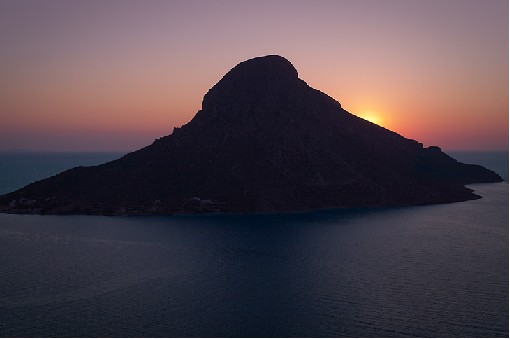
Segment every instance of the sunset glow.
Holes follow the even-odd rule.
[[[0,42],[0,150],[24,149],[37,150],[136,150],[189,121],[200,108],[203,95],[229,70],[243,60],[267,54],[280,54],[292,62],[304,81],[339,101],[351,113],[428,145],[438,145],[445,149],[508,149],[508,2],[503,0],[401,1],[238,1],[49,1],[0,1]]]
[[[376,113],[370,112],[367,112],[363,113],[358,115],[358,116],[368,121],[373,123],[384,127],[384,121],[381,116]]]

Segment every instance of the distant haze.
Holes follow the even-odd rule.
[[[290,60],[298,70],[300,78],[336,99],[349,111],[427,145],[438,145],[445,149],[508,149],[508,4],[507,0],[347,1],[39,1],[2,0],[0,6],[0,151],[18,149],[74,151],[129,151],[142,147],[189,121],[200,108],[203,95],[228,71],[239,62],[260,55],[279,54]]]

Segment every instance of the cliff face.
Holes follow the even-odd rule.
[[[479,198],[463,185],[475,182],[497,182],[503,180],[497,174],[480,166],[462,164],[448,156],[437,147],[424,148],[421,144],[357,117],[344,110],[337,101],[306,84],[289,61],[279,56],[265,56],[242,62],[232,69],[204,96],[202,108],[188,124],[174,130],[172,134],[157,140],[151,145],[106,164],[87,168],[79,167],[29,185],[15,192],[0,197],[0,211],[16,213],[139,214],[164,214],[220,211],[231,212],[291,211],[330,207],[399,206],[461,201]]]

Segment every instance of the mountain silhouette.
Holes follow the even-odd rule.
[[[114,161],[98,166],[73,168],[50,178],[39,181],[0,197],[0,211],[15,213],[68,214],[160,214],[210,212],[250,212],[295,211],[322,208],[383,206],[402,206],[454,202],[480,198],[463,185],[478,182],[502,182],[499,175],[481,166],[463,164],[448,156],[437,147],[427,147],[349,113],[333,98],[309,86],[298,77],[298,72],[288,60],[280,56],[270,55],[241,62],[226,74],[203,98],[202,107],[190,122],[150,145]]]

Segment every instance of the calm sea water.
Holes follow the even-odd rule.
[[[331,210],[292,214],[156,217],[124,217],[0,215],[0,336],[19,337],[44,336],[203,337],[328,336],[395,337],[408,336],[431,337],[508,337],[508,264],[508,187],[506,183],[470,186],[485,198],[469,202],[408,208]],[[68,167],[84,164],[97,164],[120,155],[65,155],[39,155],[13,161],[12,155],[0,155],[1,192],[7,191]],[[499,172],[508,179],[508,154],[488,156],[502,166]],[[480,163],[481,154],[473,154],[469,157],[465,162]]]

